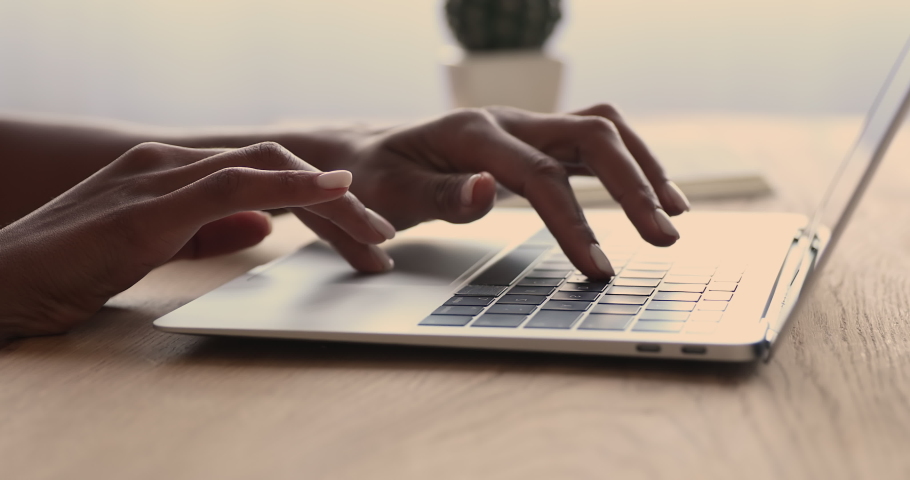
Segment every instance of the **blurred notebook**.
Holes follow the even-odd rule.
[[[690,200],[755,196],[768,194],[773,190],[756,164],[717,143],[668,143],[650,142],[649,147],[661,161],[671,179],[676,182]],[[582,207],[608,206],[615,203],[598,179],[594,177],[571,177],[570,182]],[[508,195],[500,198],[496,205],[506,207],[527,207],[528,203],[524,198],[514,195]]]

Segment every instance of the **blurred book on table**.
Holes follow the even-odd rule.
[[[719,144],[711,142],[697,143],[684,143],[651,141],[648,146],[661,162],[665,169],[669,178],[676,182],[690,200],[759,196],[771,193],[772,189],[761,170],[757,165]],[[577,176],[569,179],[580,204],[584,207],[615,206],[615,202],[596,177]],[[528,202],[518,195],[507,195],[498,200],[497,205],[503,207],[528,207]]]

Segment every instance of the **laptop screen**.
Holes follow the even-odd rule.
[[[860,136],[836,171],[830,184],[805,233],[805,237],[813,239],[822,225],[831,228],[831,238],[825,251],[829,252],[845,227],[851,215],[901,123],[910,103],[910,40],[908,40],[872,106],[863,126]],[[822,262],[824,258],[818,258],[817,262]]]

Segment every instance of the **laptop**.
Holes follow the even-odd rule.
[[[481,220],[462,226],[433,221],[407,230],[383,246],[396,263],[395,271],[378,275],[358,274],[326,244],[316,241],[290,255],[257,268],[161,318],[153,323],[159,330],[180,333],[357,342],[740,362],[769,359],[793,314],[846,225],[910,104],[910,45],[908,41],[874,103],[856,143],[834,175],[820,206],[812,217],[788,213],[734,212],[690,212],[674,220],[682,238],[670,247],[654,247],[641,240],[620,210],[588,210],[586,216],[618,274],[608,281],[592,281],[581,275],[566,258],[533,210],[496,209]]]

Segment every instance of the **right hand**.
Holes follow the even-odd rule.
[[[268,217],[257,211],[287,207],[325,240],[346,239],[345,257],[360,271],[379,272],[393,267],[390,258],[375,245],[395,236],[393,227],[383,218],[366,208],[348,190],[352,178],[349,171],[321,172],[275,143],[263,143],[235,150],[215,149],[192,149],[148,142],[133,148],[105,168],[19,221],[0,229],[0,338],[60,333],[89,318],[113,296],[134,284],[153,269],[175,258],[197,258],[231,252],[258,243],[270,230]]]

